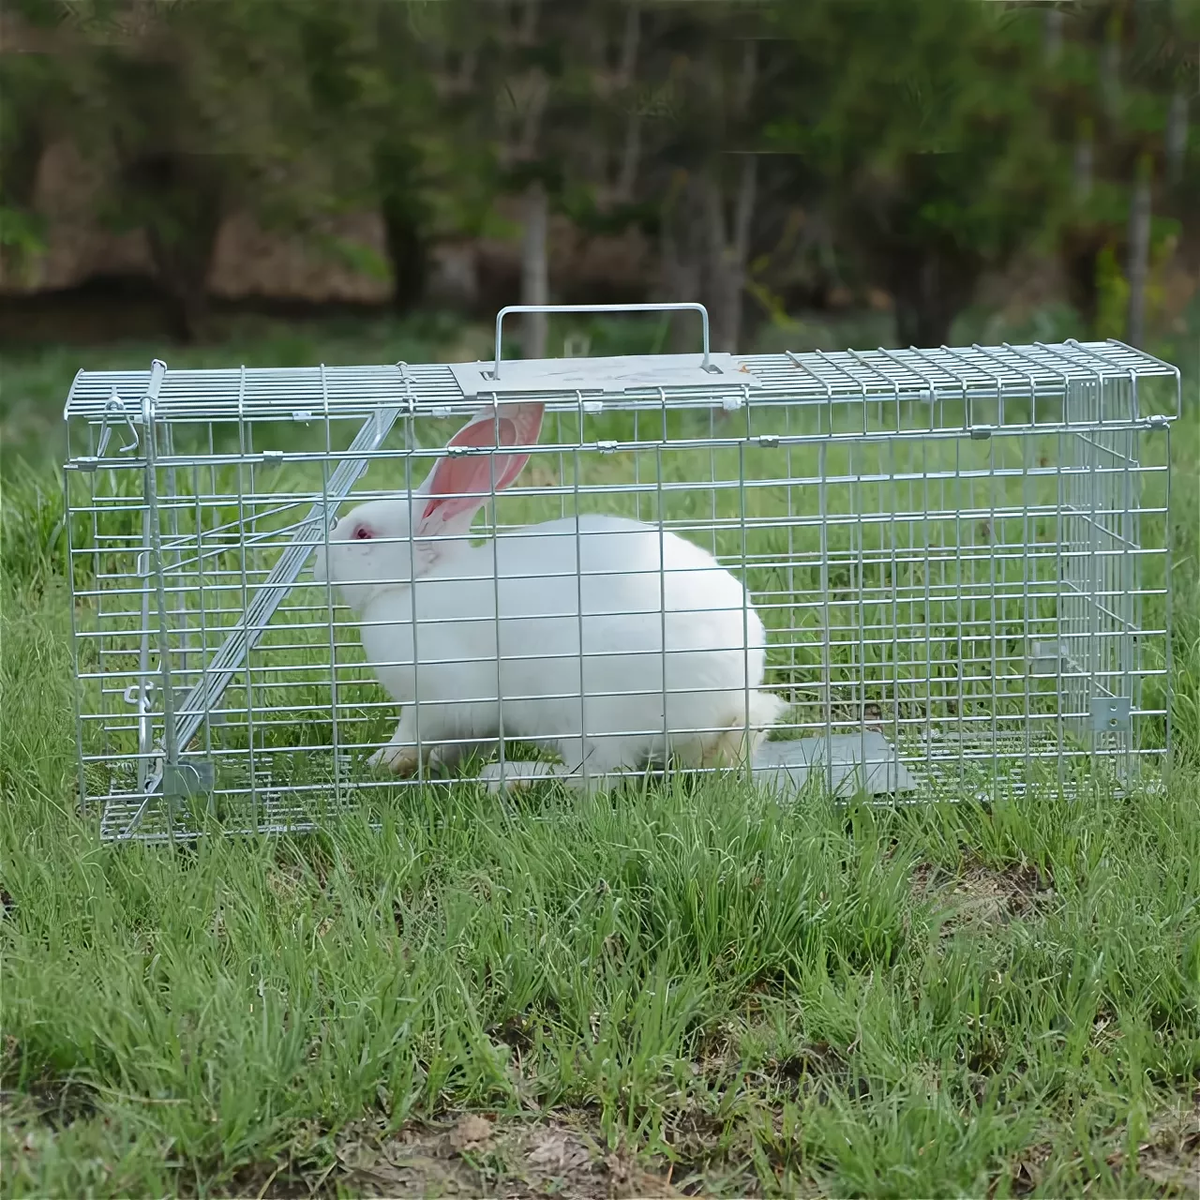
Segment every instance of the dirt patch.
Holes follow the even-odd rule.
[[[614,1197],[669,1197],[678,1195],[664,1172],[646,1167],[627,1154],[609,1152],[583,1116],[540,1125],[467,1114],[448,1127],[411,1126],[389,1135],[364,1122],[351,1125],[339,1135],[335,1151],[341,1184],[363,1195],[398,1197],[438,1196],[575,1197],[586,1200]]]
[[[1162,1189],[1164,1195],[1195,1197],[1200,1195],[1200,1088],[1193,1096],[1191,1106],[1181,1105],[1159,1116],[1151,1122],[1147,1138],[1137,1147],[1136,1173]],[[1127,1159],[1126,1152],[1120,1151],[1109,1156],[1107,1164],[1115,1170],[1124,1169]]]
[[[934,899],[946,917],[946,931],[968,924],[1000,924],[1032,915],[1048,906],[1054,896],[1053,883],[1036,867],[1027,863],[1012,864],[1003,868],[996,868],[973,862],[967,864],[956,876],[933,864],[920,864],[913,873],[912,886],[913,897],[922,904]]]
[[[1013,1193],[1018,1196],[1025,1196],[1035,1191],[1044,1177],[1046,1165],[1052,1156],[1053,1148],[1049,1143],[1039,1143],[1026,1151],[1014,1166],[1012,1174],[1012,1185]]]
[[[1200,1194],[1200,1088],[1193,1094],[1190,1104],[1182,1098],[1179,1104],[1160,1114],[1151,1122],[1146,1138],[1138,1144],[1134,1169],[1139,1177],[1151,1184],[1156,1194],[1166,1197],[1195,1197]],[[1015,1165],[1012,1176],[1013,1193],[1018,1196],[1029,1195],[1045,1182],[1047,1165],[1054,1154],[1051,1143],[1039,1143],[1028,1150]],[[1108,1154],[1104,1162],[1116,1174],[1124,1172],[1129,1164],[1129,1155],[1125,1146],[1126,1133],[1123,1128],[1112,1131],[1107,1140],[1111,1144],[1120,1143],[1121,1147]]]
[[[0,1119],[14,1126],[36,1123],[57,1130],[90,1116],[97,1110],[97,1094],[88,1086],[78,1081],[48,1079],[34,1082],[19,1090],[0,1089]]]

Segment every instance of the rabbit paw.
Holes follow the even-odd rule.
[[[491,794],[526,787],[539,779],[556,777],[562,774],[562,769],[554,764],[538,761],[531,762],[506,762],[501,773],[501,764],[497,762],[490,763],[484,767],[480,774],[481,779],[486,782],[487,790]]]
[[[416,774],[420,762],[415,748],[389,745],[383,747],[368,759],[368,765],[372,767],[385,767],[395,774],[404,776]]]

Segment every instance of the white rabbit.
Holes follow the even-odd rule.
[[[766,633],[741,584],[707,552],[659,527],[615,516],[582,515],[515,529],[474,548],[469,541],[470,524],[490,493],[513,483],[529,454],[499,451],[443,456],[413,497],[366,502],[338,520],[315,557],[314,578],[334,582],[358,621],[369,664],[403,711],[393,738],[371,759],[404,774],[417,770],[419,746],[434,762],[453,763],[470,749],[495,748],[500,736],[526,739],[557,753],[565,766],[552,771],[593,788],[609,772],[664,763],[669,755],[686,767],[732,765],[755,747],[787,705],[762,690]],[[541,430],[542,404],[512,403],[481,412],[451,439],[449,448],[533,447]]]

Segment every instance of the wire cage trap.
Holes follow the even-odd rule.
[[[1181,400],[1178,369],[1117,341],[732,356],[710,352],[702,305],[544,307],[543,311],[696,310],[704,334],[701,353],[527,361],[502,358],[504,309],[497,318],[495,359],[485,363],[259,369],[78,372],[67,399],[66,495],[76,663],[81,800],[99,807],[105,839],[190,837],[213,815],[229,831],[305,830],[392,787],[474,780],[495,788],[547,775],[590,788],[666,763],[694,772],[736,767],[764,786],[900,798],[994,796],[1103,778],[1124,789],[1159,777],[1169,757],[1169,434]],[[742,757],[713,753],[736,733]]]

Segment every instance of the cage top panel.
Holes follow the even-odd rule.
[[[500,381],[490,380],[493,363],[170,370],[162,372],[153,406],[156,421],[319,420],[325,417],[363,417],[385,408],[432,416],[451,416],[473,411],[494,395],[543,399],[550,411],[595,410],[597,405],[619,409],[837,403],[967,397],[978,399],[1062,395],[1072,386],[1115,383],[1149,377],[1174,377],[1178,394],[1178,368],[1120,342],[1069,342],[923,349],[791,353],[742,356],[713,355],[709,371],[700,367],[701,355],[657,355],[502,362]],[[79,372],[69,392],[64,417],[100,420],[117,415],[142,422],[154,373],[148,370]]]

